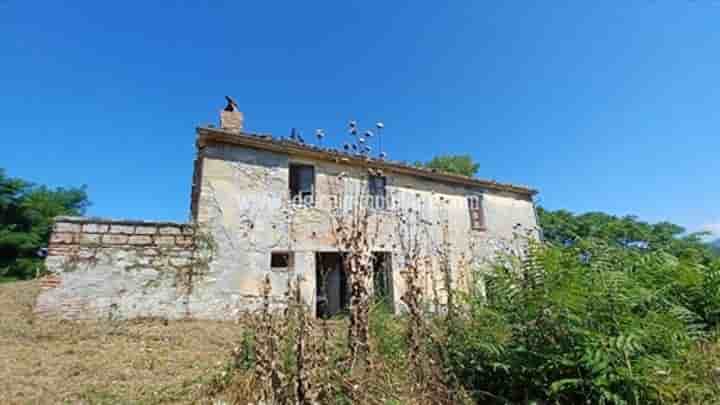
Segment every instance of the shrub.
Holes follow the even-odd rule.
[[[718,390],[711,383],[701,384],[686,370],[688,360],[697,357],[696,351],[710,338],[709,327],[714,326],[718,307],[716,270],[682,262],[670,255],[660,252],[640,252],[610,247],[598,241],[586,240],[569,247],[531,245],[524,257],[502,261],[485,275],[487,296],[466,296],[466,310],[454,322],[447,366],[480,403],[503,403],[539,400],[560,403],[597,403],[618,404],[663,403],[681,398],[705,398]]]

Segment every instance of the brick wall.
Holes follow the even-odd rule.
[[[108,317],[160,316],[177,318],[188,315],[182,303],[187,303],[187,293],[183,291],[182,280],[183,274],[193,263],[194,228],[188,224],[74,217],[57,217],[52,232],[45,265],[50,274],[42,279],[42,291],[37,301],[36,312],[41,315],[56,315],[73,319]]]

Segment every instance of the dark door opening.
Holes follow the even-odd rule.
[[[317,252],[316,257],[316,316],[322,318],[332,317],[347,311],[350,302],[349,281],[344,267],[343,254],[336,252]],[[392,312],[394,310],[393,285],[390,254],[386,252],[373,252],[373,297],[375,301],[385,303]]]
[[[382,302],[388,306],[391,310],[393,307],[393,298],[392,294],[393,290],[393,285],[391,267],[390,254],[387,252],[374,252],[373,275],[373,289],[374,297],[377,302]]]
[[[333,252],[320,252],[316,254],[316,317],[328,318],[343,312],[348,308],[349,298],[347,277],[343,267],[342,254]]]

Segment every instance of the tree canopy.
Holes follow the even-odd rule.
[[[426,162],[415,162],[415,166],[427,168],[449,173],[458,174],[470,177],[474,177],[479,169],[480,165],[473,160],[472,156],[468,155],[439,155]]]
[[[85,187],[74,188],[50,188],[46,186],[33,184],[24,180],[7,176],[4,170],[0,168],[0,278],[23,279],[32,277],[42,262],[37,256],[38,249],[47,245],[53,218],[59,215],[82,215],[89,204]]]
[[[545,239],[556,244],[567,245],[577,240],[590,238],[599,239],[613,246],[655,251],[662,250],[679,258],[693,259],[695,261],[706,262],[715,256],[712,246],[704,241],[710,234],[705,232],[686,233],[686,229],[678,225],[668,222],[661,222],[653,224],[642,221],[634,216],[625,216],[619,217],[600,212],[590,212],[576,215],[566,210],[548,211],[538,206],[539,223]]]

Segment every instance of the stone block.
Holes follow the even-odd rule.
[[[153,226],[137,226],[135,230],[135,234],[142,235],[153,235],[157,233],[157,228]]]
[[[54,225],[54,232],[77,233],[81,231],[81,225],[72,223],[59,222]]]
[[[176,266],[185,266],[189,264],[190,264],[190,260],[186,258],[171,258],[169,261],[171,265]]]
[[[173,236],[160,236],[155,238],[155,244],[165,246],[170,246],[175,245],[175,237]]]
[[[55,244],[70,244],[74,243],[74,234],[70,233],[62,233],[54,232],[51,237],[50,239],[50,243]]]
[[[129,225],[118,225],[112,224],[110,228],[109,232],[113,234],[133,234],[134,232],[134,228],[136,227]]]
[[[157,249],[153,248],[145,248],[147,249],[143,249],[141,253],[142,255],[151,257],[156,256],[160,253],[159,252]]]
[[[160,228],[159,229],[159,233],[162,235],[177,235],[181,234],[181,232],[179,228],[175,227],[162,227]]]
[[[81,234],[79,243],[82,245],[95,245],[100,244],[101,240],[101,235],[97,234]]]
[[[106,234],[108,235],[103,235],[102,240],[103,243],[112,245],[116,245],[127,244],[128,242],[128,236],[124,235],[114,234]]]
[[[183,247],[191,246],[193,243],[193,237],[185,236],[180,236],[176,237],[176,244],[179,246],[185,246]]]
[[[149,236],[143,235],[134,235],[129,237],[129,244],[134,245],[149,245],[153,243],[153,239]]]
[[[110,225],[104,224],[84,224],[83,227],[83,232],[90,233],[104,233],[108,232],[109,226]]]

